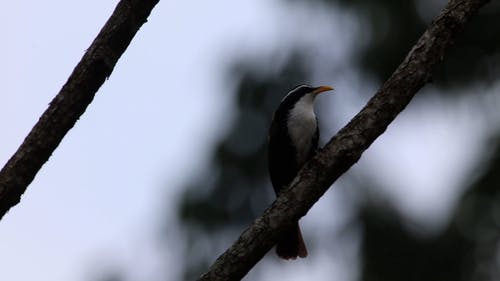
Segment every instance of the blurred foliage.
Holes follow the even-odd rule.
[[[476,180],[469,185],[456,208],[451,220],[447,227],[438,235],[430,237],[422,237],[404,227],[404,221],[395,214],[396,212],[385,205],[379,204],[366,204],[361,210],[359,220],[364,228],[364,238],[361,250],[363,257],[363,280],[371,281],[386,280],[425,280],[429,281],[450,280],[498,280],[500,276],[500,172],[500,137],[492,141],[493,150],[487,161],[482,165]]]
[[[333,7],[342,9],[356,17],[363,31],[358,37],[358,47],[354,55],[354,62],[361,71],[375,78],[380,83],[387,79],[401,62],[428,25],[431,19],[435,17],[448,1],[440,0],[401,0],[397,1],[387,0],[370,1],[356,0],[315,0],[319,2],[329,4]],[[499,73],[500,25],[498,21],[500,14],[500,3],[494,1],[479,11],[479,16],[467,25],[466,29],[456,40],[455,46],[447,54],[446,61],[436,69],[434,80],[439,87],[461,87],[469,83],[479,80],[490,82],[497,78]],[[287,0],[291,3],[305,1],[303,0]],[[441,93],[453,93],[450,91],[444,91]]]
[[[193,280],[234,240],[243,228],[247,225],[269,205],[274,196],[267,176],[265,147],[268,128],[272,113],[287,90],[296,85],[312,80],[307,71],[312,68],[303,49],[299,50],[279,50],[291,54],[281,67],[276,67],[271,55],[267,54],[258,60],[242,58],[229,68],[229,80],[237,82],[234,90],[235,100],[235,113],[232,124],[226,133],[214,147],[212,159],[206,173],[191,179],[187,184],[179,205],[179,215],[186,240],[185,280]],[[500,172],[500,142],[497,138],[490,146],[498,148],[477,172],[476,181],[468,185],[448,226],[440,233],[431,237],[422,237],[408,229],[396,210],[388,205],[373,200],[359,206],[357,221],[363,230],[361,249],[362,262],[360,280],[494,280],[500,279],[498,256],[500,225]],[[357,35],[360,43],[353,56],[355,68],[368,77],[374,77],[380,82],[386,79],[402,60],[432,18],[444,5],[443,1],[425,0],[378,1],[316,0],[328,4],[331,9],[340,9],[353,15],[362,26],[364,31]],[[457,40],[456,46],[450,51],[444,64],[436,70],[434,82],[443,89],[442,93],[454,93],[454,88],[474,83],[488,83],[498,78],[500,36],[500,5],[496,3],[485,7],[481,13]],[[284,1],[289,5],[302,0]]]

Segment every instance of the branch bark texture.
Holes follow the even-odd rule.
[[[150,13],[159,0],[123,0],[118,3],[113,13],[92,43],[58,94],[51,102],[49,106],[15,153],[9,160],[0,172],[0,219],[13,206],[19,202],[22,195],[37,173],[56,148],[67,132],[71,129],[93,99],[96,93],[106,78],[110,76],[115,65],[130,43],[132,39],[139,29],[146,21]]]
[[[219,257],[206,273],[201,276],[199,280],[239,280],[275,245],[279,232],[306,214],[313,205],[343,173],[359,160],[363,152],[385,131],[388,126],[405,107],[430,78],[432,68],[443,59],[446,50],[452,43],[455,36],[478,10],[489,1],[485,0],[451,0],[420,38],[400,65],[360,112],[342,129],[337,133],[317,155],[303,167],[287,191],[281,194],[271,206],[245,230],[234,244]]]

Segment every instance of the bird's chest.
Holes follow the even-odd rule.
[[[306,161],[312,148],[314,138],[316,133],[317,127],[317,121],[312,106],[311,108],[296,106],[289,114],[287,123],[288,131],[292,144],[296,150],[296,155],[298,164],[301,165]]]

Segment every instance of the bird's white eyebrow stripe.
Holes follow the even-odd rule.
[[[298,89],[302,87],[312,87],[306,84],[302,84],[300,85],[299,85],[294,88],[287,93],[288,94],[284,96],[286,97],[283,97],[281,101],[284,101],[290,94],[294,92]]]

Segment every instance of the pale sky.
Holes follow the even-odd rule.
[[[110,265],[125,270],[135,280],[177,280],[178,268],[175,262],[176,245],[169,254],[159,250],[156,239],[163,219],[175,217],[174,203],[181,184],[190,174],[201,170],[208,161],[209,149],[231,113],[231,82],[223,79],[224,68],[231,59],[242,54],[254,55],[264,50],[272,50],[298,39],[307,42],[319,42],[324,38],[336,39],[337,44],[317,49],[331,51],[329,63],[345,64],[344,58],[351,47],[352,36],[335,27],[327,35],[302,23],[319,24],[332,21],[340,26],[345,24],[354,33],[358,27],[345,15],[320,12],[313,15],[281,7],[279,3],[263,0],[228,1],[163,1],[154,10],[147,23],[140,30],[89,108],[43,167],[18,204],[0,222],[0,259],[2,280],[88,281]],[[1,76],[0,129],[3,133],[0,158],[2,164],[7,161],[61,87],[112,11],[118,1],[55,1],[18,1],[0,3],[0,24],[4,40],[0,46]],[[408,214],[421,219],[437,213],[446,214],[452,203],[444,199],[457,188],[460,173],[481,149],[481,138],[464,132],[485,130],[478,119],[463,117],[457,107],[468,101],[458,100],[443,113],[442,107],[419,107],[418,98],[361,159],[358,165],[380,167],[381,181],[387,184],[387,190]],[[325,274],[333,274],[343,280],[351,278],[340,266],[325,265],[320,253],[304,263],[268,269],[268,275],[290,276],[289,280],[310,280],[313,271],[315,280],[328,280]],[[337,94],[324,102],[342,104],[342,96],[359,91],[373,91],[378,87],[367,82],[359,87],[359,77],[347,70],[339,77],[318,77],[318,82],[335,85]],[[304,223],[311,226],[332,208],[319,202],[310,212]],[[346,122],[366,101],[341,105],[344,111],[338,114]],[[401,182],[407,182],[408,190],[394,190]],[[335,196],[333,188],[326,196]],[[165,263],[172,266],[164,272]],[[330,135],[339,128],[331,128]]]

